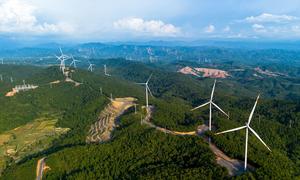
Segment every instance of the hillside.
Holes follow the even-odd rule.
[[[207,109],[190,112],[191,108],[205,101],[209,98],[213,81],[210,79],[196,78],[165,70],[154,66],[120,60],[94,60],[100,68],[105,62],[110,69],[111,77],[104,76],[102,69],[98,69],[94,74],[83,70],[76,70],[71,78],[84,84],[76,87],[71,83],[64,82],[64,78],[56,67],[45,68],[18,66],[19,70],[15,76],[21,79],[15,82],[21,83],[23,78],[28,82],[41,85],[37,89],[18,94],[12,97],[0,97],[4,105],[0,110],[1,133],[23,125],[36,119],[55,113],[58,117],[57,127],[70,128],[68,133],[60,138],[53,141],[51,147],[27,157],[17,164],[13,163],[2,175],[1,179],[21,179],[25,177],[29,179],[35,178],[36,161],[47,155],[46,163],[51,169],[45,175],[45,179],[103,179],[110,178],[121,179],[174,178],[189,179],[193,178],[204,179],[220,179],[228,177],[226,170],[217,164],[214,156],[205,141],[198,137],[182,136],[175,136],[163,133],[145,125],[140,125],[140,118],[146,113],[140,108],[144,103],[144,88],[132,82],[144,82],[152,72],[153,76],[149,85],[155,97],[150,99],[150,103],[156,107],[152,123],[176,131],[189,131],[206,122],[208,115]],[[240,79],[230,79],[218,81],[216,89],[215,100],[221,107],[230,112],[230,120],[214,112],[213,121],[217,131],[235,127],[245,122],[255,97],[260,90],[264,92],[253,121],[253,126],[272,149],[272,153],[268,153],[260,143],[251,137],[250,144],[249,161],[256,166],[256,171],[246,173],[240,176],[247,178],[291,178],[299,176],[299,146],[298,141],[300,130],[299,115],[300,103],[295,99],[282,100],[291,92],[283,88],[278,89],[273,98],[264,87],[270,81],[255,81],[245,82],[244,86]],[[92,124],[96,122],[99,114],[109,102],[108,98],[111,93],[115,97],[134,97],[138,99],[138,113],[134,114],[132,108],[119,118],[119,125],[113,132],[111,141],[99,144],[86,144],[86,137]],[[243,159],[243,134],[238,133],[215,137],[208,133],[216,144],[220,148],[232,158]],[[2,95],[14,86],[8,80],[0,86]],[[51,87],[47,83],[57,80],[63,81]],[[4,73],[9,73],[8,68],[4,68]],[[33,69],[28,75],[27,68]],[[103,88],[103,95],[99,92]]]

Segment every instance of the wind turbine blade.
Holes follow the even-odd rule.
[[[146,83],[136,83],[134,84],[142,85],[146,85]]]
[[[148,91],[152,97],[154,97],[148,85],[146,85]]]
[[[152,77],[152,74],[151,74],[146,82],[147,84],[149,82]]]
[[[260,96],[259,94],[258,96],[252,110],[249,117],[248,122],[248,124],[249,126],[252,119],[254,113],[258,100]]]
[[[56,57],[58,61],[61,61],[61,56],[54,55],[56,56],[54,57]]]
[[[61,54],[63,54],[61,47],[59,47]]]
[[[249,126],[250,131],[257,137],[268,150],[271,151],[270,149],[266,144],[254,130]]]
[[[224,114],[228,117],[229,117],[229,115],[225,113],[222,109],[213,102],[211,103]]]
[[[64,56],[66,60],[71,59],[71,57],[67,55],[64,55]]]
[[[215,134],[217,135],[226,133],[231,132],[237,131],[242,129],[247,128],[247,126],[244,126],[240,127],[228,130],[217,133]]]
[[[199,106],[192,109],[191,111],[193,111],[200,108],[205,106],[209,104],[211,102],[206,102],[208,103],[205,103]]]
[[[211,95],[211,101],[213,98],[214,93],[215,89],[216,81],[215,79],[214,83]]]

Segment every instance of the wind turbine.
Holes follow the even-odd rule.
[[[61,57],[65,59],[69,59],[71,58],[67,55],[63,54],[63,52],[60,46],[59,50],[60,48]]]
[[[247,170],[247,161],[248,145],[248,140],[249,130],[255,135],[268,150],[271,151],[269,147],[266,144],[260,137],[250,126],[251,121],[257,104],[258,100],[260,96],[259,94],[258,96],[255,103],[253,108],[249,116],[248,121],[245,126],[243,126],[236,128],[228,130],[221,132],[215,134],[217,135],[222,134],[230,132],[238,131],[239,130],[246,129],[245,152],[245,159],[244,170]]]
[[[145,89],[146,101],[146,106],[148,109],[149,106],[148,101],[149,99],[148,94],[149,92],[151,96],[153,96],[151,91],[148,85],[149,82],[152,76],[152,74],[151,74],[148,79],[145,83],[137,83],[135,84],[145,85]]]
[[[214,106],[220,111],[228,117],[229,117],[218,105],[213,102],[213,97],[215,89],[216,79],[214,82],[213,88],[211,94],[211,96],[209,102],[207,102],[197,107],[192,109],[191,111],[193,111],[200,108],[205,106],[208,105],[209,105],[209,131],[211,131],[212,117],[212,106]]]
[[[73,55],[72,56],[71,55],[72,61],[70,65],[71,67],[73,64],[74,68],[77,68],[76,63],[77,62],[81,62],[78,60],[74,59]]]
[[[60,61],[60,70],[64,72],[65,66],[65,61],[69,59],[70,57],[64,54],[63,53],[62,49],[60,48],[59,47],[61,55],[59,56],[57,56],[55,55],[58,61]]]
[[[104,65],[104,72],[105,76],[111,76],[111,75],[107,73],[107,67],[105,63]]]
[[[89,61],[89,65],[88,70],[91,70],[89,71],[93,72],[93,68],[94,64],[91,64]]]

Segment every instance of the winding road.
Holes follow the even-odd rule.
[[[36,180],[42,180],[43,172],[45,168],[45,159],[46,159],[44,156],[43,158],[38,160],[36,172]]]
[[[209,147],[215,155],[216,161],[220,166],[225,167],[228,171],[229,176],[235,176],[240,174],[244,172],[244,161],[233,159],[228,156],[222,151],[214,144],[209,142],[208,139],[207,139],[202,136],[205,141],[209,143]],[[173,131],[156,125],[151,122],[151,118],[154,111],[154,107],[153,106],[149,106],[146,110],[147,112],[146,116],[143,120],[142,118],[142,123],[147,125],[160,131],[169,134],[182,136],[189,135],[196,136],[200,136],[204,134],[208,130],[208,126],[204,125],[198,126],[197,130],[195,131],[187,132],[183,132]],[[250,170],[254,170],[255,168],[249,164],[247,165]]]

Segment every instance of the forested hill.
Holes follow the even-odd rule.
[[[206,65],[187,62],[175,63],[162,65],[152,64],[146,64],[138,62],[130,61],[123,59],[110,59],[106,60],[100,59],[93,59],[90,61],[96,65],[95,73],[102,75],[103,73],[103,65],[106,64],[108,72],[114,77],[118,77],[135,82],[143,82],[148,78],[150,74],[153,74],[153,79],[150,85],[152,90],[160,97],[163,93],[173,88],[172,92],[176,96],[187,99],[191,102],[195,100],[195,92],[199,96],[205,93],[209,94],[213,80],[209,78],[199,78],[181,74],[177,72],[179,67],[183,67],[187,65],[199,67],[207,67],[224,69],[228,71],[235,68],[240,68],[240,64],[236,65],[232,67],[227,64],[214,64],[210,66]],[[254,97],[259,93],[263,94],[264,98],[287,100],[293,101],[300,98],[300,93],[299,89],[300,85],[300,76],[298,75],[294,77],[267,77],[263,79],[253,77],[253,69],[248,66],[245,67],[245,72],[230,73],[231,76],[225,79],[218,79],[220,92],[227,95],[243,97]],[[285,70],[290,72],[293,71],[293,68]]]
[[[63,81],[64,78],[57,67],[41,68],[20,66],[16,67],[10,66],[0,69],[1,73],[9,75],[15,72],[16,81],[12,85],[7,78],[0,86],[0,101],[5,105],[0,110],[1,132],[12,129],[25,124],[48,113],[57,113],[59,127],[66,127],[71,129],[67,134],[54,141],[49,148],[41,152],[30,156],[16,164],[12,163],[0,178],[4,179],[34,179],[37,159],[47,156],[47,164],[52,169],[45,174],[46,179],[163,179],[224,179],[228,176],[225,169],[216,164],[214,154],[208,149],[208,144],[198,137],[182,137],[165,134],[140,123],[140,115],[145,113],[139,109],[144,103],[144,88],[133,82],[145,82],[152,72],[153,76],[149,84],[154,96],[150,98],[150,103],[157,107],[152,122],[160,126],[179,131],[193,130],[199,125],[205,123],[208,118],[208,110],[191,112],[190,109],[209,98],[213,80],[191,77],[169,71],[165,71],[152,65],[147,65],[120,60],[113,61],[95,60],[97,67],[107,64],[109,72],[112,76],[104,76],[102,68],[92,73],[80,69],[73,72],[72,79],[84,83],[77,87],[70,83],[65,82],[51,86],[46,83],[57,80]],[[271,148],[273,153],[268,153],[258,141],[250,136],[249,153],[249,162],[256,167],[255,171],[245,173],[235,178],[276,179],[292,179],[300,176],[300,148],[299,144],[300,130],[300,103],[295,99],[282,100],[290,93],[288,89],[279,88],[275,98],[269,95],[264,82],[248,83],[244,84],[233,79],[218,81],[216,87],[215,100],[224,110],[229,111],[231,116],[229,120],[217,113],[213,113],[214,125],[218,131],[236,127],[245,123],[258,92],[264,92],[257,108],[252,125]],[[85,139],[91,123],[95,122],[99,113],[109,101],[107,97],[112,93],[114,97],[132,96],[139,99],[138,113],[134,114],[132,109],[121,117],[119,127],[114,131],[112,141],[101,144],[86,144]],[[223,136],[213,136],[213,141],[223,150],[234,158],[243,159],[244,147],[244,133],[236,133]],[[2,96],[15,84],[22,83],[23,79],[33,84],[40,84],[39,88],[19,94],[10,98]],[[104,95],[99,92],[102,87]],[[13,70],[19,68],[17,72]]]

